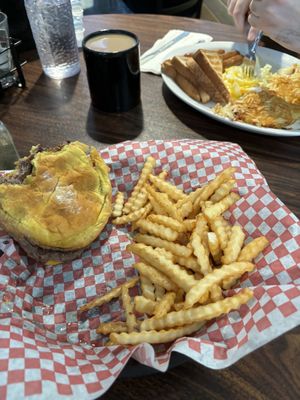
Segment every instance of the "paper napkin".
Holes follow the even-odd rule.
[[[208,42],[212,41],[214,39],[210,35],[194,32],[187,32],[180,30],[171,30],[162,38],[157,40],[152,47],[143,54],[140,58],[140,66],[142,72],[150,72],[154,74],[160,75],[161,71],[161,64],[165,59],[167,54],[172,50],[186,46],[195,45],[193,44]],[[165,48],[163,46],[174,40],[177,42],[173,42]],[[154,53],[157,51],[161,49],[159,48],[164,48],[160,53]],[[149,56],[154,52],[153,57]]]

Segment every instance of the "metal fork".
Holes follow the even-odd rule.
[[[244,59],[242,65],[243,74],[245,77],[250,78],[256,75],[256,60],[257,62],[256,55],[256,51],[261,38],[263,34],[263,31],[259,31],[256,37],[252,42],[248,42],[248,52],[244,57]]]

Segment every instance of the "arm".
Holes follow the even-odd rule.
[[[254,0],[250,2],[250,13],[248,19],[248,21],[252,27],[256,30],[262,29],[266,35],[283,46],[300,54],[300,0]],[[248,39],[252,40],[256,33],[251,29],[248,35]]]

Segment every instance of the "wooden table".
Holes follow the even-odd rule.
[[[300,175],[299,171],[300,145],[300,138],[277,138],[252,134],[223,125],[193,110],[178,99],[164,86],[160,77],[142,73],[142,105],[127,113],[114,115],[97,112],[91,107],[84,64],[81,54],[82,70],[80,75],[70,79],[61,81],[50,80],[42,73],[40,64],[33,53],[27,55],[29,62],[24,69],[28,87],[24,91],[16,89],[9,90],[0,101],[0,119],[6,124],[14,139],[17,148],[21,156],[27,154],[32,144],[55,145],[66,140],[79,140],[100,147],[123,140],[132,139],[136,140],[186,138],[204,138],[214,140],[238,142],[255,162],[266,178],[271,188],[288,207],[299,216],[300,212]],[[102,399],[213,399],[298,399],[300,391],[300,329],[296,328],[244,358],[231,367],[220,371],[213,371],[189,361],[167,372],[137,379],[119,379]],[[105,28],[120,28],[130,30],[137,34],[140,39],[142,52],[151,47],[154,41],[162,36],[170,29],[177,28],[211,34],[217,40],[243,41],[242,37],[230,26],[204,21],[178,17],[142,15],[114,15],[89,16],[85,18],[86,33]]]

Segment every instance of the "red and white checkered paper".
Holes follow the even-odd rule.
[[[0,233],[0,248],[4,253],[0,259],[0,399],[17,399],[25,397],[35,399],[58,398],[85,399],[95,399],[109,388],[131,357],[160,371],[167,370],[171,352],[175,350],[208,367],[216,369],[227,367],[242,357],[299,324],[300,320],[300,236],[299,221],[270,190],[265,180],[254,163],[236,143],[194,140],[126,142],[109,147],[100,153],[111,169],[111,179],[114,195],[117,190],[129,193],[136,182],[146,157],[150,154],[157,159],[157,173],[163,167],[169,168],[171,180],[187,192],[212,179],[227,166],[234,166],[238,169],[235,174],[238,190],[243,197],[227,212],[226,218],[244,227],[248,240],[265,234],[271,243],[256,260],[257,269],[243,280],[241,286],[254,288],[255,298],[236,311],[208,323],[206,327],[190,338],[182,338],[167,346],[153,346],[146,344],[128,348],[120,346],[104,347],[105,338],[96,334],[96,327],[102,322],[122,318],[121,304],[118,300],[94,309],[84,315],[79,315],[77,311],[81,305],[134,276],[133,256],[124,250],[131,239],[127,227],[115,227],[109,223],[100,236],[84,254],[81,259],[62,265],[44,267],[28,258],[13,240],[4,233]],[[240,291],[238,287],[228,294]]]

